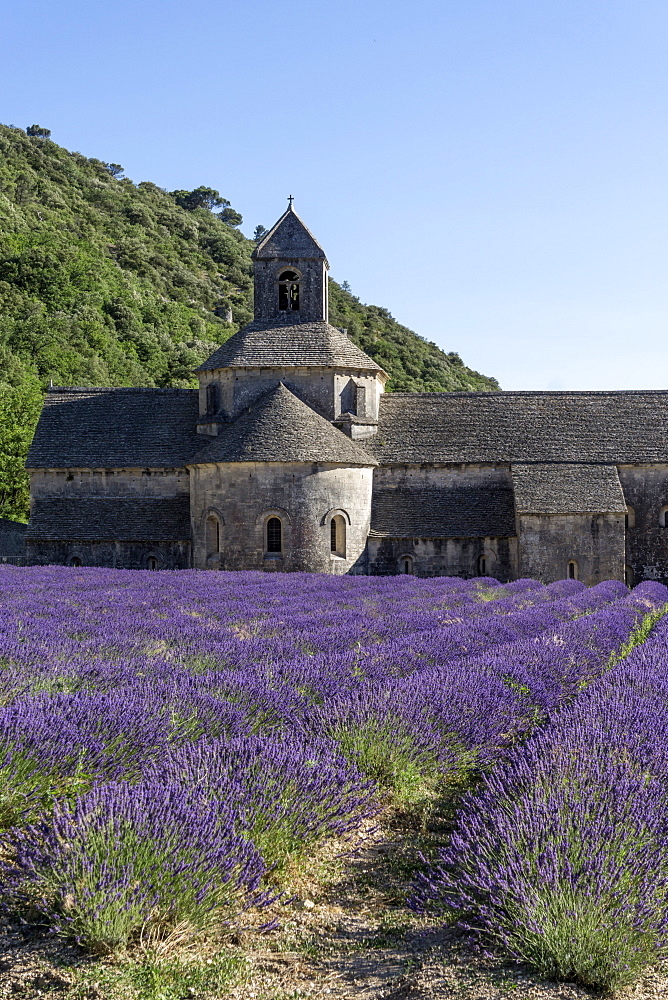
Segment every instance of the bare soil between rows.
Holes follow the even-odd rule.
[[[30,1000],[47,997],[79,1000],[298,1000],[302,998],[346,1000],[501,1000],[512,996],[526,1000],[584,1000],[602,995],[577,984],[542,980],[528,968],[509,963],[502,955],[490,958],[474,953],[457,927],[436,924],[411,912],[405,905],[420,850],[428,854],[447,834],[447,821],[434,822],[421,832],[388,812],[377,826],[367,828],[353,844],[329,843],[296,866],[289,879],[294,898],[262,912],[249,912],[234,929],[220,929],[175,951],[185,965],[211,966],[222,953],[237,955],[243,967],[236,982],[221,989],[175,985],[165,992],[130,982],[124,974],[125,966],[142,961],[139,953],[115,960],[92,958],[74,944],[52,937],[46,927],[35,924],[0,923],[0,999]],[[618,1000],[668,1000],[668,966],[649,968],[639,982],[617,994]],[[264,932],[261,925],[275,917],[278,927]]]

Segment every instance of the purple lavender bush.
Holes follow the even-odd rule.
[[[207,732],[234,734],[245,730],[240,712],[193,689],[192,678],[177,675],[167,683],[163,676],[146,685],[137,679],[117,680],[117,686],[106,692],[77,692],[66,694],[22,696],[0,711],[0,827],[13,825],[23,816],[33,815],[59,800],[70,799],[98,782],[112,780],[139,780],[152,760],[161,759],[180,745]]]
[[[143,931],[167,934],[176,924],[186,922],[196,928],[214,918],[232,920],[245,905],[262,900],[257,888],[267,868],[253,845],[238,833],[231,803],[214,802],[194,789],[172,784],[110,782],[78,797],[73,805],[57,805],[49,816],[38,823],[11,831],[3,836],[2,849],[10,859],[0,863],[0,890],[6,904],[29,904],[48,917],[55,931],[74,937],[93,952],[102,953],[122,950]]]
[[[668,954],[668,685],[668,619],[653,616],[655,629],[570,706],[557,714],[546,728],[514,751],[508,762],[484,777],[479,787],[463,799],[455,833],[434,867],[418,876],[411,904],[418,911],[433,910],[456,915],[477,941],[499,945],[516,960],[527,962],[549,977],[577,980],[595,988],[615,989],[634,980],[643,967]]]
[[[321,705],[310,706],[303,714],[304,729],[335,741],[343,755],[391,796],[400,806],[413,806],[430,799],[440,785],[458,786],[473,772],[492,761],[529,723],[532,710],[523,694],[511,690],[501,679],[480,673],[473,668],[463,670],[457,665],[446,664],[439,668],[430,667],[404,680],[388,680],[362,686],[356,690],[331,697]]]
[[[579,981],[598,988],[615,988],[633,981],[641,969],[668,952],[668,852],[666,845],[668,830],[664,781],[644,775],[609,748],[545,746],[541,738],[523,757],[486,779],[483,789],[462,805],[456,832],[434,868],[420,876],[411,905],[420,911],[433,909],[455,915],[481,941],[498,945],[514,959],[531,964],[547,977]]]
[[[234,803],[235,829],[256,846],[268,867],[276,871],[326,837],[343,837],[380,809],[375,784],[367,780],[338,753],[335,745],[321,740],[306,741],[294,735],[280,741],[251,735],[226,740],[202,741],[184,747],[151,767],[151,779],[194,788],[215,803]]]
[[[146,928],[160,934],[179,921],[198,926],[210,919],[231,918],[324,837],[347,837],[385,801],[422,810],[444,792],[455,802],[465,788],[480,787],[463,799],[460,851],[420,888],[422,905],[466,906],[470,925],[485,931],[484,906],[498,934],[504,935],[503,915],[517,905],[485,884],[467,886],[466,822],[477,835],[506,839],[508,869],[519,883],[523,855],[536,862],[523,885],[540,873],[562,885],[548,864],[549,844],[576,843],[576,830],[560,833],[559,817],[586,803],[582,830],[608,830],[621,806],[617,788],[641,803],[658,793],[659,751],[644,757],[649,723],[634,701],[635,730],[619,731],[619,718],[642,685],[660,705],[658,669],[637,667],[641,641],[655,637],[647,618],[668,601],[667,588],[643,583],[631,593],[614,580],[589,589],[572,580],[544,586],[536,581],[326,577],[310,574],[214,573],[138,573],[110,570],[0,567],[0,827],[4,825],[0,891],[7,906],[36,906],[60,933],[70,933],[97,951],[123,948]],[[600,895],[640,843],[660,873],[660,859],[649,852],[660,837],[660,807],[643,827],[647,806],[624,819],[615,864],[601,874]],[[629,896],[638,900],[637,933],[659,934],[643,881],[630,885]],[[565,784],[554,777],[564,758],[549,758],[549,741],[574,755],[582,772]],[[474,827],[478,796],[485,795],[493,826]],[[603,758],[598,746],[623,747],[628,759]],[[501,823],[510,809],[519,809],[514,832]],[[605,733],[592,750],[579,731]],[[634,855],[634,873],[644,872],[642,857]],[[524,785],[519,762],[530,761]],[[507,782],[507,800],[493,782]],[[580,864],[575,846],[567,863]],[[588,943],[584,924],[573,925]]]

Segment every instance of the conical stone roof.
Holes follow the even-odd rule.
[[[243,462],[305,462],[371,467],[378,463],[360,445],[353,441],[299,399],[282,383],[278,383],[230,425],[223,425],[218,436],[212,439],[199,451],[188,465]]]
[[[211,355],[197,370],[204,371],[227,367],[259,368],[313,367],[330,367],[378,372],[384,370],[337,328],[324,321],[295,324],[282,324],[276,320],[254,320],[234,335]]]
[[[326,259],[325,252],[291,206],[264,237],[253,252],[253,258],[257,260],[266,259],[290,259],[294,258],[311,259]]]

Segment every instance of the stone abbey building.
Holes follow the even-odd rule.
[[[549,581],[573,575],[590,584],[605,579],[668,579],[668,391],[384,393],[387,374],[328,319],[328,264],[323,251],[291,206],[255,249],[255,320],[230,338],[198,370],[200,389],[52,389],[48,394],[27,462],[31,479],[31,518],[25,538],[28,562],[157,569],[298,570],[342,574],[491,575],[503,580],[530,576]]]

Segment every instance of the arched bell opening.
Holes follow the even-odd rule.
[[[300,310],[300,292],[301,276],[298,271],[291,269],[286,269],[279,274],[278,283],[278,306],[279,312],[296,312]]]

